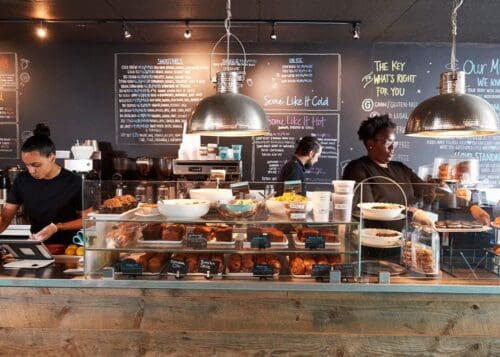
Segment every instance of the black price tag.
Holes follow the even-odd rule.
[[[263,249],[271,247],[271,243],[270,238],[267,234],[263,234],[261,235],[257,235],[252,237],[251,240],[251,248]]]
[[[143,269],[142,265],[136,262],[135,260],[131,259],[127,259],[125,260],[120,262],[118,272],[119,270],[122,274],[133,275],[142,275]]]
[[[317,236],[309,235],[311,236],[307,236],[305,242],[305,248],[312,249],[316,249],[325,248],[325,238],[322,236]]]
[[[202,234],[188,233],[187,240],[187,247],[198,249],[206,248],[207,246],[207,238],[205,234]]]
[[[205,274],[208,272],[213,275],[218,274],[219,270],[219,261],[213,261],[209,260],[201,259],[199,264],[198,271],[199,272]]]
[[[187,274],[188,270],[188,269],[184,261],[177,260],[173,259],[170,259],[167,265],[167,272],[170,273],[175,274],[180,273],[178,274],[183,275]]]
[[[329,278],[329,274],[332,267],[328,264],[314,264],[312,267],[311,276],[315,278]]]
[[[230,187],[232,191],[233,196],[237,198],[243,197],[250,192],[248,180],[243,182],[239,182],[231,184]]]
[[[293,180],[289,181],[284,181],[284,191],[282,192],[293,192],[299,194],[303,193],[302,192],[302,181],[300,180]]]
[[[335,264],[334,266],[334,270],[338,270],[341,271],[341,277],[344,278],[354,278],[354,265],[352,264]]]
[[[272,277],[274,274],[274,268],[272,265],[264,264],[258,264],[254,266],[253,270],[253,274],[254,276],[263,277]]]

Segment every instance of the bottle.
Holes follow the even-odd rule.
[[[135,196],[136,200],[140,203],[147,203],[146,192],[146,187],[143,183],[139,183],[136,187],[135,190]]]

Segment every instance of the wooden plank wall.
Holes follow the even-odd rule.
[[[269,356],[273,355],[308,356],[363,356],[409,355],[500,356],[500,296],[403,294],[329,293],[208,291],[153,289],[110,289],[88,288],[83,289],[41,288],[0,288],[0,355],[73,356],[135,356],[150,355],[195,356]]]

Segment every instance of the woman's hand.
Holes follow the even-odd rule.
[[[417,209],[413,214],[413,221],[420,223],[420,224],[428,226],[432,228],[433,229],[435,229],[435,227],[434,223],[427,213],[424,211],[420,209]]]
[[[43,242],[50,238],[53,234],[55,234],[58,230],[57,226],[53,223],[51,223],[45,227],[41,230],[33,235],[33,239],[36,240]]]
[[[491,220],[489,214],[484,210],[477,205],[473,205],[470,209],[471,214],[474,218],[477,221],[483,224],[484,225],[489,226]]]

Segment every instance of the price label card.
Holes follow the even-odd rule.
[[[284,181],[284,191],[282,192],[293,192],[299,194],[301,194],[302,190],[302,184],[301,180],[293,180],[289,181]]]
[[[311,276],[317,278],[329,278],[329,274],[331,269],[331,266],[328,264],[314,264],[312,267]]]
[[[199,264],[198,271],[198,272],[206,274],[208,272],[210,272],[210,274],[218,274],[219,270],[219,261],[213,261],[209,260],[201,259]]]
[[[341,273],[342,278],[354,278],[354,265],[352,264],[335,264],[334,266],[334,270],[339,270]]]
[[[274,268],[272,265],[264,264],[258,264],[254,266],[253,270],[253,274],[254,276],[263,277],[272,277],[274,274]]]
[[[313,235],[315,236],[311,235],[306,237],[305,244],[305,248],[312,249],[318,249],[325,248],[325,239],[323,236],[317,235],[319,236]]]
[[[123,274],[134,275],[141,275],[143,271],[142,265],[138,263],[131,259],[126,260],[119,263],[120,268],[119,269]]]
[[[206,235],[202,234],[188,233],[187,238],[187,247],[198,249],[206,248],[207,246],[207,239]]]
[[[172,259],[168,261],[167,268],[167,272],[170,273],[175,274],[180,273],[178,274],[183,275],[187,274],[188,270],[188,269],[184,261],[183,261]]]
[[[237,198],[243,197],[250,192],[249,185],[248,181],[242,181],[244,182],[239,182],[231,184],[230,187],[232,191],[233,196]]]
[[[269,237],[266,233],[261,235],[257,235],[252,237],[251,240],[251,248],[263,249],[271,247],[271,242]]]

